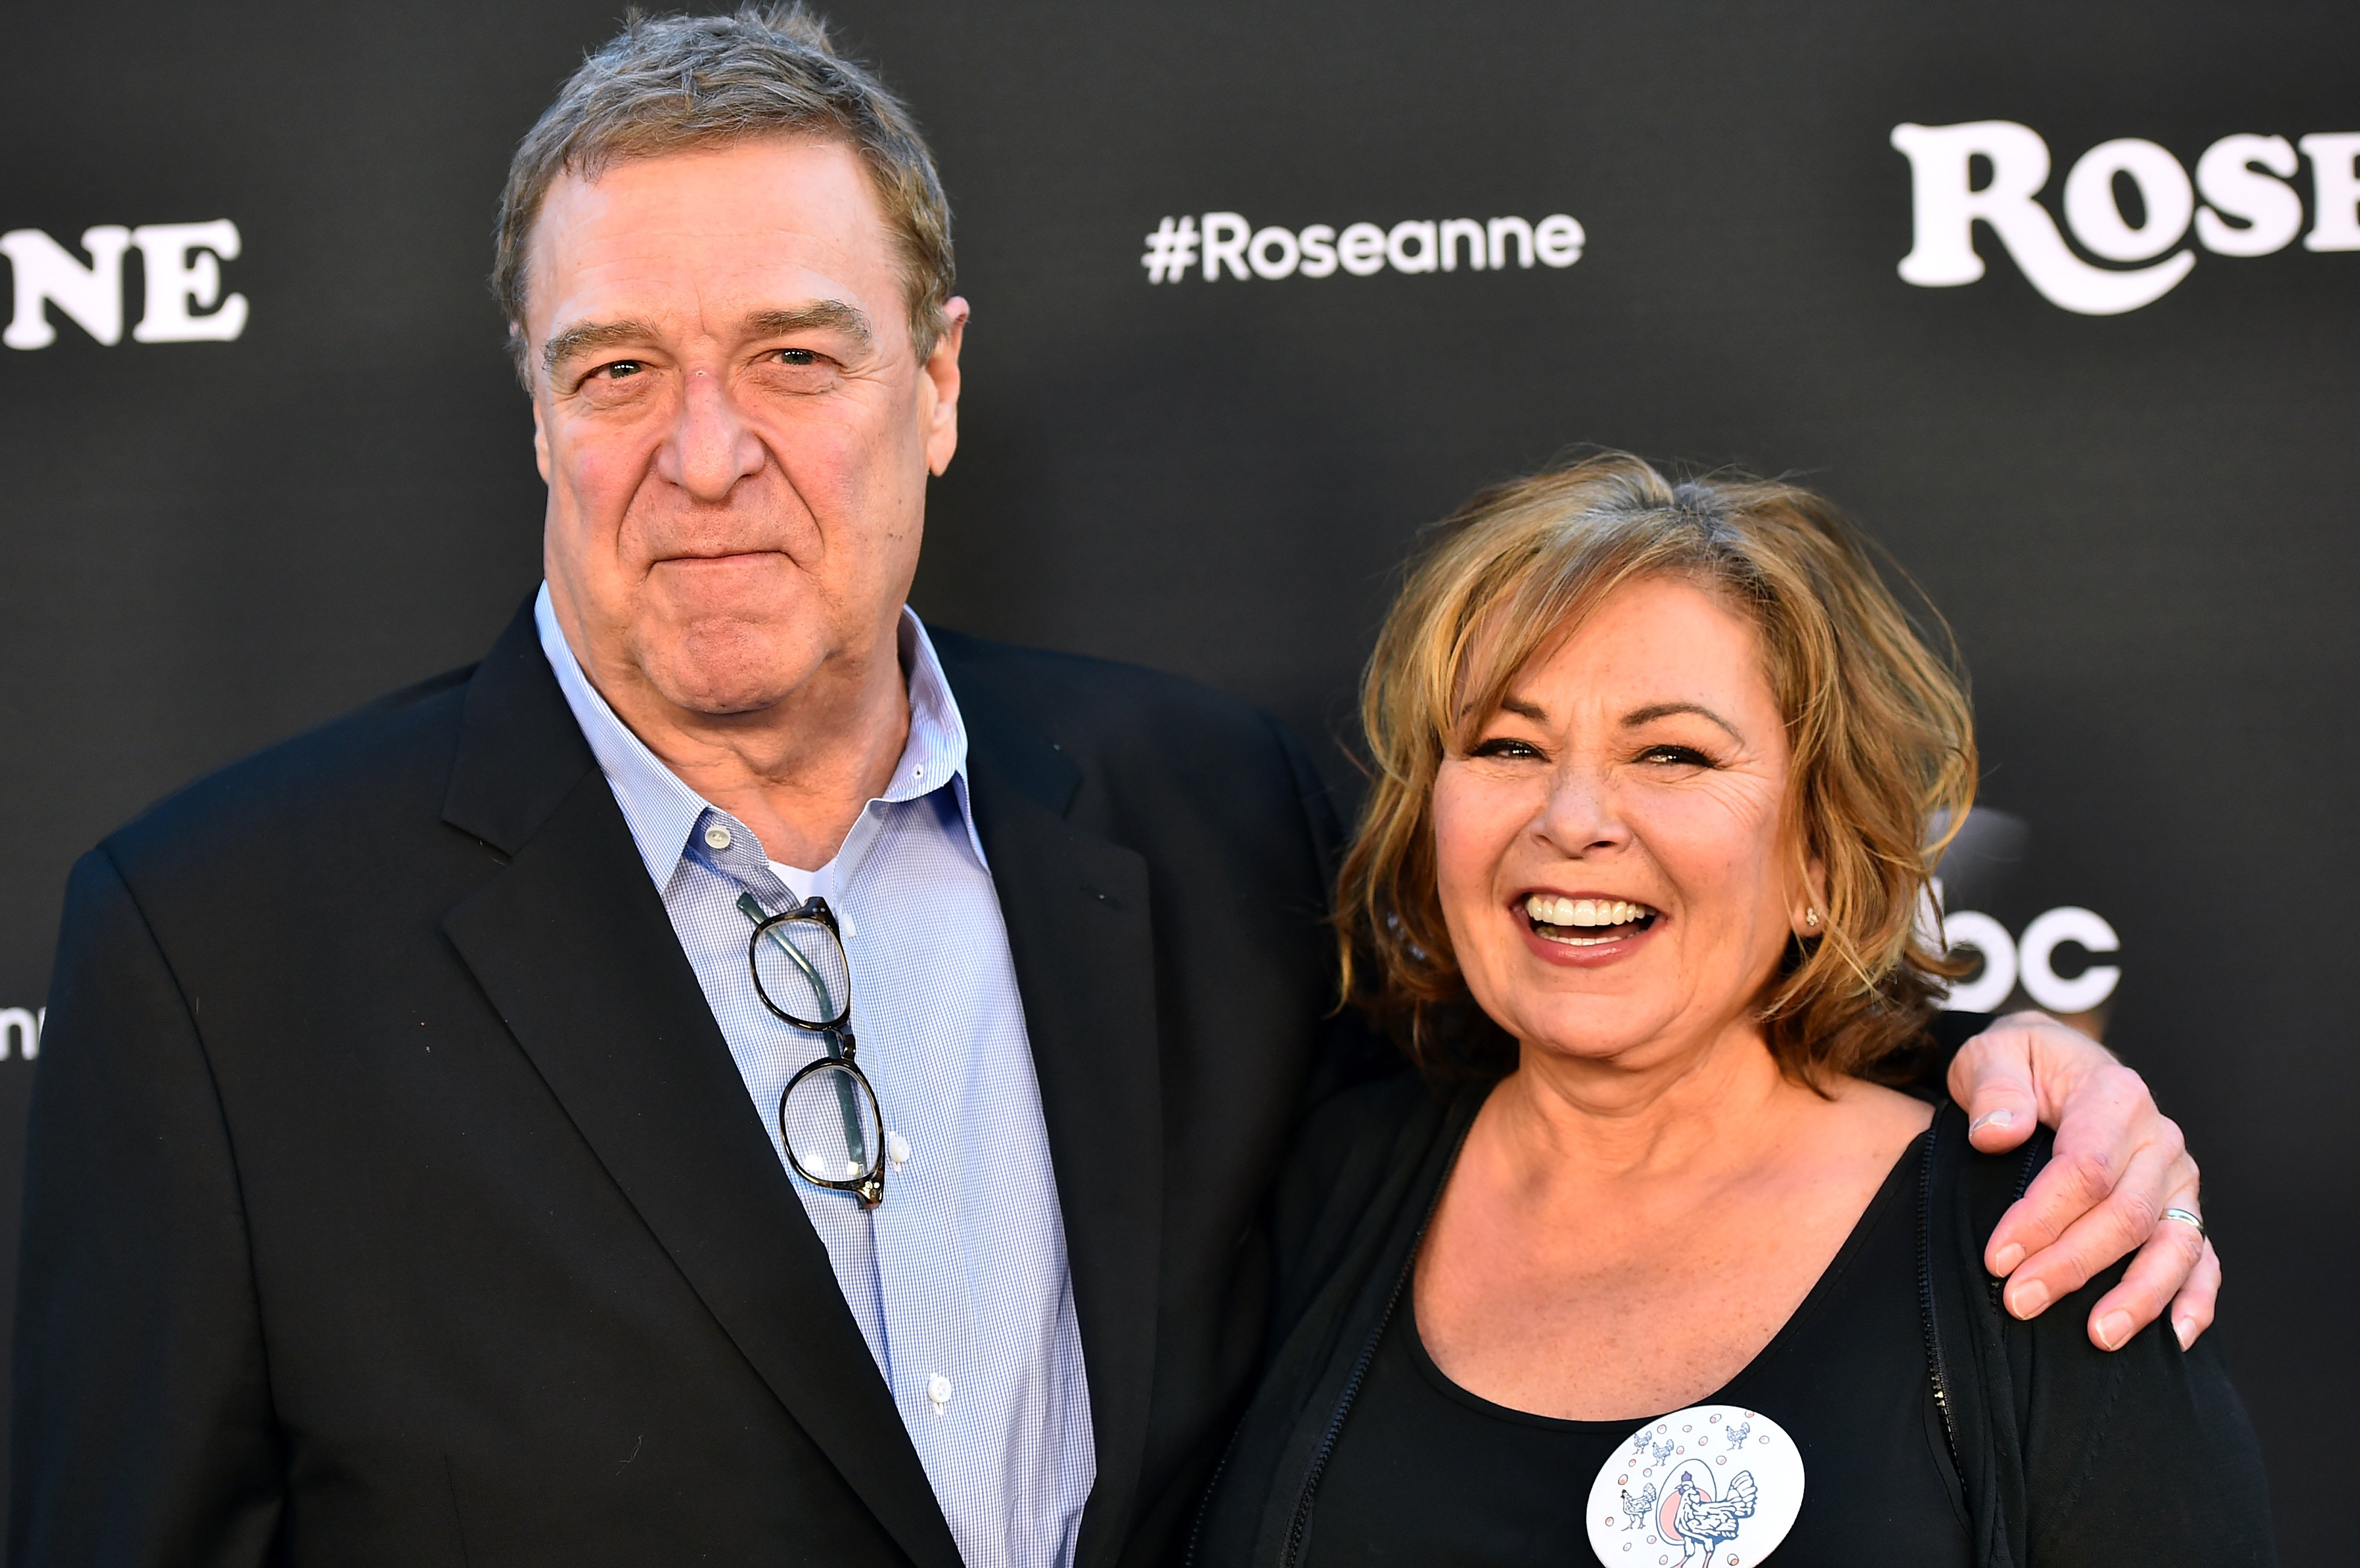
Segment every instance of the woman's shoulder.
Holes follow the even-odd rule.
[[[1937,1105],[1924,1139],[1918,1188],[1918,1226],[1922,1259],[1934,1284],[1953,1286],[1964,1300],[1996,1297],[1999,1283],[1982,1269],[1983,1250],[2007,1209],[2025,1193],[2053,1155],[2053,1133],[2040,1126],[2017,1148],[1991,1155],[1976,1149],[1970,1141],[1967,1116],[1956,1104]]]
[[[1306,1117],[1290,1163],[1304,1172],[1329,1181],[1347,1170],[1391,1149],[1404,1132],[1418,1128],[1446,1109],[1453,1097],[1434,1088],[1414,1072],[1404,1069],[1343,1090],[1317,1104]]]
[[[1983,1486],[2023,1499],[2014,1530],[2019,1560],[2100,1564],[2163,1562],[2256,1564],[2275,1562],[2259,1447],[2228,1375],[2216,1333],[2185,1352],[2162,1319],[2110,1352],[2092,1343],[2087,1327],[2095,1303],[2123,1278],[2127,1259],[2106,1269],[2030,1321],[2016,1320],[2002,1306],[2001,1281],[1984,1271],[1982,1256],[2001,1217],[2053,1157],[2053,1134],[2042,1127],[2016,1150],[1987,1156],[1968,1144],[1965,1114],[1948,1105],[1936,1113],[1919,1195],[1929,1328],[1945,1350],[1936,1374],[1946,1380],[1962,1463]]]
[[[1389,1227],[1414,1196],[1415,1178],[1447,1129],[1472,1112],[1464,1098],[1437,1091],[1406,1070],[1335,1094],[1306,1116],[1274,1189],[1270,1225],[1282,1323],[1332,1270],[1356,1240],[1373,1229]]]
[[[1415,1072],[1404,1070],[1338,1092],[1315,1106],[1304,1119],[1280,1175],[1276,1191],[1274,1233],[1282,1245],[1318,1225],[1324,1216],[1363,1211],[1389,1173],[1398,1168],[1403,1155],[1432,1141],[1451,1105]]]

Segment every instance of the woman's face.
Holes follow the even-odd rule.
[[[1754,626],[1710,593],[1677,578],[1629,583],[1608,597],[1573,636],[1518,673],[1502,710],[1439,768],[1434,802],[1442,912],[1477,1003],[1527,1047],[1638,1065],[1712,1038],[1752,1010],[1810,901],[1786,847],[1789,746]]]

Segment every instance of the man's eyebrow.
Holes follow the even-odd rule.
[[[855,339],[864,348],[873,345],[876,334],[868,315],[855,305],[838,299],[823,299],[801,307],[754,312],[743,320],[740,332],[747,337],[769,337],[812,330],[836,331]],[[611,321],[575,323],[552,334],[542,352],[543,368],[552,374],[567,360],[613,347],[650,342],[658,335],[652,325],[634,318]]]
[[[792,309],[758,311],[747,316],[740,329],[745,337],[768,337],[815,330],[839,332],[858,341],[864,349],[874,344],[877,337],[868,315],[857,306],[839,299],[823,299]]]
[[[572,358],[617,345],[649,342],[656,335],[653,327],[638,320],[621,320],[613,321],[575,323],[553,333],[545,344],[542,358],[545,371],[552,375],[560,365]]]
[[[1657,719],[1681,713],[1689,713],[1700,716],[1719,726],[1742,744],[1744,738],[1734,725],[1711,710],[1700,704],[1688,702],[1667,702],[1647,705],[1633,711],[1624,716],[1622,724],[1625,728],[1637,727]]]

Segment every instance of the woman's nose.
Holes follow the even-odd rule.
[[[717,503],[726,500],[738,480],[759,471],[763,463],[762,445],[720,376],[705,370],[691,370],[687,376],[676,426],[659,458],[659,473],[699,501]]]
[[[1563,855],[1577,855],[1619,845],[1629,836],[1610,783],[1593,769],[1568,766],[1558,769],[1537,826],[1540,833]]]

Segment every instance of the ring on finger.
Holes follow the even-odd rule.
[[[2164,1210],[2161,1216],[2163,1220],[2177,1221],[2193,1227],[2202,1240],[2207,1239],[2207,1232],[2204,1221],[2199,1214],[2185,1208],[2171,1207]]]

